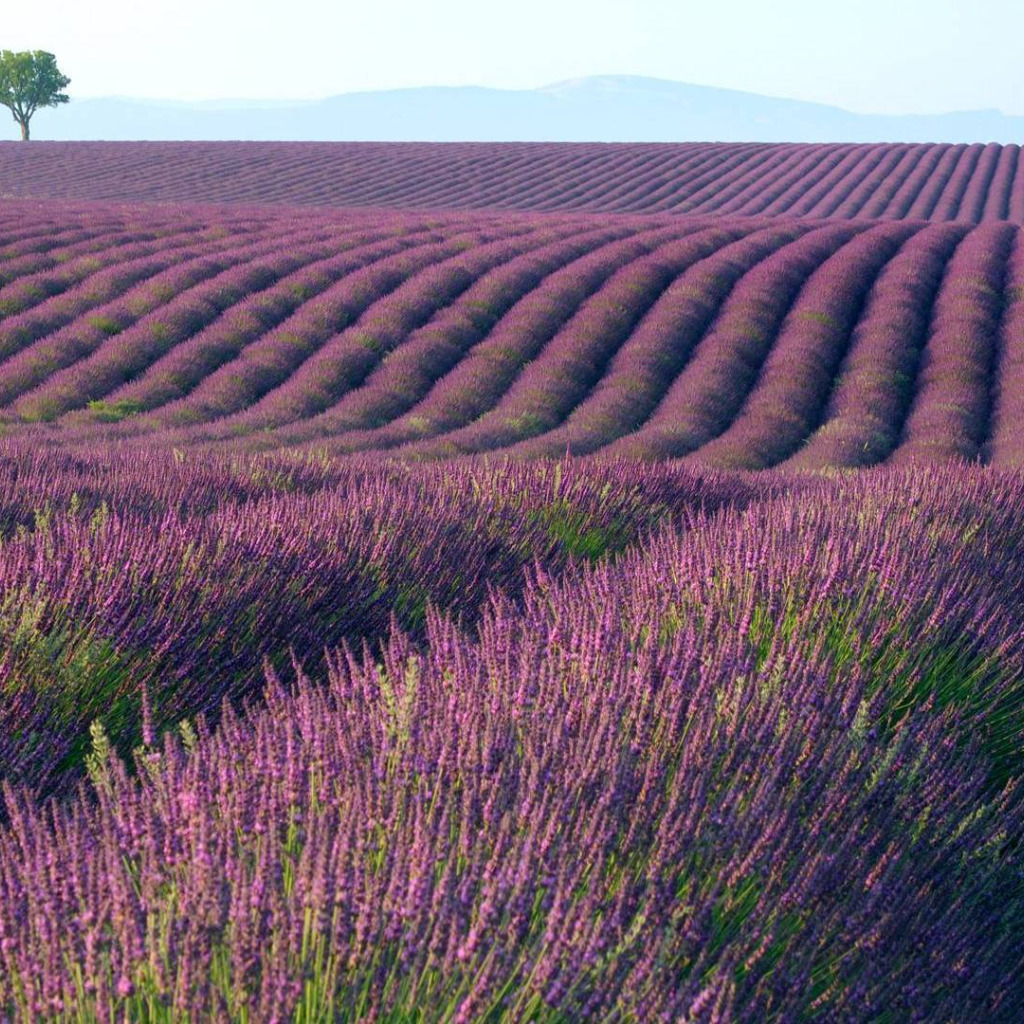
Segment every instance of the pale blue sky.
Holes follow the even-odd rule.
[[[436,84],[526,88],[590,74],[638,74],[829,103],[864,112],[927,113],[987,107],[1024,115],[1024,0],[577,0],[123,0],[50,0],[8,8],[0,21],[0,49],[50,49],[72,81],[75,96],[115,95],[189,100],[226,97],[313,98],[357,90]]]

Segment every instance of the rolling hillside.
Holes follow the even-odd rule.
[[[118,438],[145,443],[236,448],[313,447],[339,453],[382,451],[418,458],[499,451],[528,456],[573,453],[683,459],[721,469],[810,468],[961,459],[1007,466],[1024,463],[1024,244],[1015,225],[749,217],[323,213],[13,204],[0,217],[0,419],[6,432],[62,443]]]
[[[0,1021],[570,1023],[1024,1021],[1024,166],[1018,146],[824,146],[32,145],[0,148],[0,549]]]

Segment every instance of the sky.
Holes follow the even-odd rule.
[[[90,0],[49,0],[44,4],[7,5],[0,23],[0,49],[48,49],[71,80],[72,97],[121,96],[189,100],[234,98],[311,99],[355,91],[433,85],[477,85],[504,88],[530,88],[591,74],[634,74],[826,103],[865,113],[931,113],[986,108],[1024,116],[1024,65],[1020,58],[1024,13],[1023,0],[511,0]]]

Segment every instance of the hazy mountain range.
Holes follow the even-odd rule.
[[[573,80],[531,90],[508,90],[473,87],[426,87],[345,94],[315,101],[232,100],[195,103],[121,98],[75,99],[66,107],[38,112],[33,122],[33,136],[38,139],[266,140],[579,141],[951,142],[1024,142],[1024,117],[983,110],[931,115],[879,115],[854,113],[828,105],[635,76],[599,76]]]

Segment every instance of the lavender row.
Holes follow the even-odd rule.
[[[966,147],[951,147],[944,151],[933,172],[923,184],[919,192],[914,198],[908,212],[908,217],[915,219],[930,219],[940,199],[964,154]]]
[[[930,147],[922,153],[921,158],[904,180],[900,183],[891,200],[877,211],[878,215],[884,219],[892,219],[913,218],[912,210],[923,188],[942,161],[946,158],[946,152],[939,147]],[[1016,155],[1013,147],[1009,147],[1015,161]]]
[[[466,452],[489,451],[544,432],[559,424],[601,377],[612,354],[624,343],[644,314],[676,276],[736,238],[738,233],[710,227],[678,240],[667,241],[637,258],[611,276],[593,296],[589,297],[560,331],[540,350],[496,403],[468,427],[445,434],[445,449]]]
[[[760,370],[781,325],[809,275],[858,233],[859,229],[844,225],[832,225],[814,230],[771,254],[738,282],[680,375],[674,380],[656,409],[638,430],[623,436],[607,448],[608,454],[650,457],[677,457],[691,453],[721,434],[739,411]]]
[[[928,153],[918,147],[904,146],[899,160],[890,172],[872,188],[870,197],[856,212],[856,219],[880,219],[885,211],[891,211],[886,219],[896,219],[892,203],[900,193],[908,188],[908,183],[916,173],[920,173],[921,165],[927,163]]]
[[[861,312],[868,291],[880,271],[918,228],[901,224],[882,224],[869,229],[824,262],[807,280],[781,326],[755,384],[729,428],[701,448],[695,457],[706,463],[731,468],[764,469],[791,455],[816,427],[828,397],[836,371],[850,341],[851,332]]]
[[[267,291],[281,278],[311,262],[327,259],[339,247],[337,238],[297,237],[260,242],[254,247],[231,250],[223,261],[208,266],[211,271],[180,288],[161,309],[123,326],[104,344],[86,346],[72,363],[50,373],[46,380],[11,404],[15,412],[29,419],[49,419],[103,398],[124,383],[138,376],[163,355],[221,322],[227,312],[251,296]],[[50,343],[63,355],[71,346],[55,337]]]
[[[808,207],[803,203],[807,211],[807,215],[819,218],[831,218],[837,210],[864,181],[868,176],[873,174],[881,163],[887,159],[887,148],[879,145],[868,147],[861,147],[861,156],[844,176],[833,184],[832,188],[819,197],[815,204]]]
[[[990,186],[985,197],[982,212],[982,222],[1002,219],[1001,215],[1005,210],[1009,214],[1008,219],[1012,219],[1011,203],[1017,162],[1017,155],[1012,149],[1002,148],[999,153]]]
[[[0,386],[0,404],[6,405],[56,371],[99,348],[103,341],[148,317],[152,319],[160,308],[173,302],[182,303],[185,292],[263,250],[272,250],[282,244],[303,237],[298,232],[259,234],[256,240],[239,246],[233,239],[222,245],[214,244],[213,249],[202,243],[194,249],[154,256],[155,264],[142,259],[124,273],[116,267],[104,284],[114,297],[95,306],[92,290],[87,286],[71,296],[52,312],[63,326],[47,334],[53,320],[30,316],[27,323],[18,318],[7,327],[9,342],[8,355],[2,362],[3,380]],[[88,317],[81,316],[83,306],[91,312]]]
[[[1002,321],[996,347],[995,384],[988,442],[984,452],[986,460],[997,466],[1024,466],[1024,351],[1024,248],[1018,235],[1014,241],[1006,272]]]
[[[949,264],[936,303],[926,345],[922,351],[913,400],[898,448],[893,455],[894,460],[960,458],[970,460],[979,459],[988,434],[992,412],[991,380],[995,365],[995,342],[1000,326],[1007,259],[1016,233],[1004,224],[977,227],[959,246]]]
[[[785,465],[795,468],[858,467],[883,462],[895,447],[909,406],[920,351],[924,346],[931,313],[949,258],[968,230],[962,226],[936,225],[927,227],[904,244],[875,281],[851,338],[849,350],[838,369],[820,425]]]
[[[110,219],[105,217],[100,224],[66,226],[62,228],[53,222],[33,223],[7,233],[4,239],[3,258],[4,270],[2,280],[6,284],[20,274],[24,268],[35,268],[53,264],[53,252],[59,252],[62,248],[97,238],[110,224]]]
[[[885,185],[896,168],[902,155],[902,147],[885,147],[882,152],[880,160],[851,188],[836,190],[843,200],[830,209],[829,217],[844,219],[856,217],[865,204],[873,198],[879,188]]]
[[[673,208],[677,212],[691,213],[701,211],[711,202],[717,208],[719,203],[728,201],[756,182],[771,178],[780,167],[784,167],[800,158],[799,151],[776,150],[758,153],[753,160],[745,160],[729,173],[710,176],[702,188],[690,194]]]
[[[0,357],[7,358],[46,335],[121,296],[129,287],[185,261],[204,255],[212,255],[238,245],[238,239],[220,240],[213,235],[186,228],[180,240],[139,241],[135,237],[113,252],[114,261],[108,266],[102,267],[65,292],[51,295],[31,307],[5,317],[0,327]]]
[[[864,191],[864,182],[877,175],[877,169],[882,161],[890,161],[899,155],[895,149],[884,152],[865,152],[862,159],[826,193],[827,207],[830,215],[845,202],[849,206],[849,197]],[[750,203],[758,204],[763,186],[772,184],[770,180],[762,185],[758,182],[750,189],[744,205],[743,212],[747,212],[745,206]],[[836,217],[846,217],[843,213],[835,212]],[[816,209],[815,216],[822,215]]]
[[[973,172],[970,176],[958,208],[956,220],[979,223],[992,217],[985,217],[986,207],[992,209],[990,201],[994,196],[993,179],[1001,163],[1005,170],[1006,164],[1002,159],[1002,147],[991,143],[982,148]]]
[[[1010,422],[999,410],[1014,390],[999,379],[1012,365],[1013,250],[1018,229],[989,221],[964,242],[937,292],[932,271],[965,226],[931,234],[904,259],[890,244],[903,226],[811,225],[792,219],[626,218],[346,214],[251,211],[145,211],[98,209],[68,209],[64,229],[47,223],[32,238],[55,238],[51,267],[13,283],[0,298],[37,303],[0,324],[1,427],[40,444],[88,445],[102,439],[161,445],[358,450],[398,448],[409,459],[505,447],[527,457],[575,451],[662,457],[693,455],[753,467],[792,457],[803,468],[868,464],[890,456],[907,428],[919,436],[897,459],[994,458],[997,434]],[[851,152],[810,149],[786,154],[770,194],[781,200],[797,171],[824,186],[837,171],[853,192],[828,187],[839,203],[850,202],[883,167],[895,176],[874,212],[896,201],[933,150],[881,148],[853,174]],[[990,147],[942,151],[924,205],[991,212],[980,185],[961,195],[957,181],[1016,181],[1017,164]],[[742,260],[707,249],[716,233],[726,247],[755,234],[790,233],[791,243]],[[818,320],[798,323],[797,295],[817,270],[836,310],[806,309]],[[735,157],[716,152],[663,158],[696,180]],[[969,322],[956,325],[959,279],[984,285]],[[683,262],[669,273],[650,247],[678,244]],[[798,373],[782,362],[797,333],[805,338]],[[29,214],[15,205],[0,217],[13,237]],[[738,208],[747,208],[745,176],[741,161],[734,166]],[[943,344],[952,344],[945,371],[930,370]],[[629,275],[650,276],[646,289],[630,295]],[[999,441],[1001,466],[1024,457]],[[958,337],[970,335],[969,367],[952,365],[965,353]],[[711,307],[686,292],[692,286],[716,297]],[[624,296],[606,309],[613,277]],[[462,313],[478,300],[494,306],[489,312]],[[759,160],[781,159],[780,152],[762,146]],[[856,241],[865,230],[885,245]],[[90,253],[106,230],[110,246]],[[799,302],[816,303],[814,288]]]
[[[430,274],[433,265],[493,238],[484,226],[463,231],[442,232],[438,239],[422,239],[418,245],[400,245],[396,251],[354,271],[333,288],[299,310],[294,317],[245,348],[239,355],[205,378],[188,396],[150,414],[153,422],[169,428],[204,422],[245,409],[270,391],[281,386],[318,354],[326,352],[325,360],[338,348],[342,349],[342,365],[332,377],[329,366],[318,383],[321,389],[317,394],[327,397],[333,384],[342,385],[345,354],[357,360],[372,359],[377,343],[371,333],[360,331],[365,318],[371,318],[392,293],[416,287],[418,273]]]
[[[608,180],[603,188],[591,190],[577,204],[577,208],[591,210],[613,206],[617,209],[635,207],[641,204],[645,210],[655,211],[669,207],[679,187],[692,187],[694,183],[708,175],[722,173],[740,159],[734,156],[730,159],[727,155],[708,151],[674,153],[666,160],[652,160],[643,168],[621,176],[618,181]]]
[[[146,240],[156,237],[154,232],[146,232],[141,239],[138,233],[129,231],[108,221],[92,224],[89,231],[75,230],[61,233],[48,239],[44,251],[3,258],[0,276],[0,311],[6,316],[21,311],[40,299],[57,293],[76,281],[76,269],[80,275],[89,272],[94,261],[102,260],[101,253],[124,243],[125,239]]]
[[[148,411],[184,396],[223,364],[238,356],[243,349],[296,314],[304,304],[324,293],[346,276],[407,245],[415,236],[397,240],[386,225],[376,230],[366,230],[342,237],[335,237],[311,250],[301,252],[293,248],[286,252],[287,261],[297,264],[297,269],[287,272],[267,288],[247,294],[211,324],[182,340],[152,362],[138,377],[110,392],[106,400],[113,405],[121,404],[138,411]],[[249,272],[248,266],[239,275]]]
[[[753,196],[749,196],[738,211],[747,214],[770,214],[779,210],[787,210],[794,202],[805,201],[817,189],[828,188],[852,163],[856,155],[848,151],[826,148],[823,155],[817,150],[812,150],[805,160],[787,174],[764,184]]]
[[[601,288],[616,272],[669,238],[678,237],[679,229],[650,227],[646,230],[624,228],[613,232],[611,240],[549,275],[538,288],[525,295],[498,321],[484,340],[472,347],[455,367],[439,379],[419,403],[393,423],[361,436],[353,431],[338,442],[343,449],[357,449],[367,444],[373,447],[389,447],[455,430],[470,422],[497,403],[527,363],[566,325],[584,302]]]

